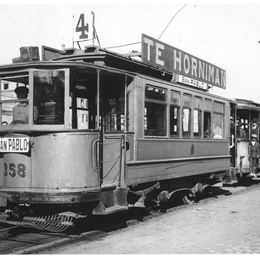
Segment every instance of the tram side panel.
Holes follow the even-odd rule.
[[[223,173],[229,170],[230,165],[229,144],[228,136],[229,132],[228,124],[229,116],[229,105],[228,101],[216,100],[225,104],[224,119],[224,134],[223,139],[203,138],[203,136],[194,138],[183,138],[155,137],[157,136],[150,137],[144,136],[145,131],[144,88],[147,81],[139,77],[135,81],[135,87],[131,93],[133,100],[130,99],[134,105],[130,114],[130,120],[135,123],[133,129],[135,133],[134,148],[134,155],[133,160],[127,162],[127,184],[131,186],[140,183],[171,179],[206,174],[208,175],[219,172]],[[169,85],[160,84],[159,85],[170,90]],[[193,93],[185,90],[194,96],[199,95],[197,91]],[[165,123],[169,129],[169,118]],[[213,102],[214,98],[209,96]]]
[[[11,197],[12,202],[21,202],[25,203],[27,200],[31,203],[71,203],[86,202],[99,199],[99,174],[93,163],[93,153],[92,151],[94,142],[98,139],[98,134],[74,133],[56,133],[32,137],[30,139],[32,146],[31,151],[31,155],[7,154],[4,155],[5,163],[8,163],[10,158],[15,165],[22,162],[26,168],[26,176],[19,176],[19,174],[13,177],[9,174],[4,177],[4,189],[9,192],[14,191],[13,188],[19,188],[20,193]],[[26,196],[26,192],[30,192],[31,196]]]
[[[99,186],[98,181],[97,174],[94,170],[93,166],[92,143],[99,138],[97,134],[71,133],[55,133],[57,134],[52,134],[33,138],[33,142],[32,159],[33,159],[32,170],[35,173],[32,177],[32,185],[35,187],[41,187],[47,189],[55,188],[60,189],[80,188],[89,187],[89,188]]]

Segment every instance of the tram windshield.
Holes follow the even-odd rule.
[[[40,70],[33,72],[33,80],[34,84],[33,95],[34,96],[33,101],[33,120],[34,124],[64,124],[64,104],[65,82],[65,72],[61,70]]]
[[[2,125],[13,124],[28,124],[29,120],[28,94],[29,92],[29,74],[25,72],[26,73],[8,74],[1,78],[1,107]]]
[[[0,101],[1,109],[2,125],[14,125],[27,124],[29,123],[30,107],[33,107],[32,112],[33,124],[40,125],[64,124],[64,104],[65,82],[65,70],[36,70],[32,71],[33,79],[31,85],[33,85],[33,104],[30,106],[29,98],[31,90],[29,82],[29,78],[30,72],[24,72],[5,75],[1,76],[1,97]]]

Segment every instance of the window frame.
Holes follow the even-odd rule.
[[[163,87],[154,85],[150,83],[146,83],[144,86],[144,95],[143,120],[143,126],[144,124],[143,133],[145,138],[155,137],[158,138],[164,138],[168,137],[168,97],[169,91],[167,87]],[[164,134],[162,135],[147,134],[148,129],[145,129],[145,124],[147,125],[148,120],[147,119],[147,115],[145,112],[146,107],[146,103],[159,105],[163,107],[164,111],[164,121],[163,130]],[[151,87],[160,89],[165,91],[165,93],[164,100],[155,99],[149,98],[146,97],[146,89],[149,87]]]
[[[181,137],[189,139],[189,138],[193,138],[193,128],[192,130],[193,122],[193,117],[192,113],[193,109],[193,95],[190,93],[183,92],[182,95],[182,99],[181,106],[182,104],[181,113]],[[185,134],[184,135],[184,110],[188,110],[189,111],[188,120],[188,131],[185,131],[189,133]],[[185,96],[189,96],[190,98],[190,105],[184,104],[184,98]]]
[[[182,92],[176,90],[171,89],[169,92],[170,98],[169,96],[170,101],[169,108],[169,132],[170,138],[179,138],[181,133],[181,108],[182,96]],[[173,124],[176,125],[177,125],[177,134],[172,134],[172,114],[171,112],[172,110],[177,109],[177,124]],[[179,97],[178,104],[175,104],[172,100],[172,94],[174,93],[180,96]]]
[[[1,72],[0,75],[0,85],[2,80],[1,78],[5,75],[9,75],[9,74],[13,75],[23,73],[28,73],[29,77],[29,91],[28,95],[29,103],[29,120],[28,124],[18,124],[10,125],[12,124],[4,125],[0,125],[0,130],[17,129],[25,130],[29,128],[37,130],[50,130],[55,131],[59,130],[70,129],[69,126],[69,96],[70,74],[70,68],[66,67],[60,68],[50,66],[48,69],[34,68],[22,69],[18,69],[13,71],[9,71]],[[42,70],[64,70],[65,72],[65,78],[64,109],[64,124],[53,124],[39,125],[33,124],[33,88],[34,84],[33,75],[34,71],[40,71]],[[6,102],[7,101],[0,100],[0,105],[2,110],[2,103]],[[0,90],[0,97],[1,95],[1,88]],[[1,115],[1,121],[2,119],[2,113]]]
[[[193,134],[193,138],[202,138],[203,130],[202,126],[203,124],[203,97],[201,96],[195,95],[193,98],[193,128],[192,130]],[[194,132],[195,120],[194,112],[197,111],[198,111],[198,135]],[[199,100],[199,102],[197,103],[194,101]]]
[[[225,115],[226,107],[225,103],[215,100],[213,100],[212,111],[213,109],[212,118],[212,138],[215,139],[225,139]],[[215,115],[219,115],[222,116],[222,134],[221,138],[215,137],[214,132],[214,125]],[[214,104],[218,104],[222,105],[222,110],[218,110],[218,107]]]

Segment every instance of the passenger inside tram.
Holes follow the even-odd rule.
[[[240,122],[239,121],[237,128],[237,137],[241,140],[246,139],[247,137],[247,133],[245,129],[243,128],[243,124]]]
[[[13,119],[12,123],[15,124],[20,123],[25,124],[29,122],[29,109],[28,100],[26,100],[28,97],[28,93],[29,91],[27,87],[25,86],[20,86],[18,85],[15,90],[18,100],[18,102],[13,108]]]
[[[258,130],[257,119],[253,119],[252,122],[251,130],[251,134],[256,134],[254,135],[258,136]]]

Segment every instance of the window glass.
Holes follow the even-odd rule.
[[[3,125],[10,124],[29,124],[29,102],[28,98],[29,90],[29,78],[28,73],[17,73],[15,74],[11,74],[1,77],[1,113],[2,119],[1,121]]]
[[[249,138],[249,118],[250,114],[248,109],[239,109],[238,111],[237,109],[237,114],[236,131],[237,137],[241,140],[245,140]]]
[[[179,136],[179,114],[180,108],[175,106],[171,106],[170,109],[170,135],[173,136]]]
[[[194,108],[201,110],[203,109],[203,102],[201,97],[195,97],[194,100]]]
[[[191,109],[187,108],[183,108],[182,123],[182,133],[183,137],[189,137],[191,133],[191,126],[190,128],[191,122]]]
[[[76,100],[77,106],[76,104],[77,112],[77,123],[78,129],[89,129],[89,105],[88,98],[82,97],[77,97]]]
[[[209,99],[205,99],[204,104],[204,110],[208,110],[211,111],[212,107],[212,101]]]
[[[180,92],[172,91],[171,92],[171,102],[172,104],[180,106],[181,102],[181,94]]]
[[[224,110],[225,104],[218,102],[215,101],[213,104],[213,110],[216,112],[220,113],[224,113]]]
[[[107,102],[107,106],[105,118],[105,130],[109,132],[110,131],[123,131],[124,129],[124,100],[123,93],[121,94],[123,95],[118,98],[110,98],[105,102]]]
[[[148,84],[145,88],[145,96],[147,99],[151,99],[155,100],[164,101],[166,100],[166,89],[161,88],[149,85]]]
[[[147,136],[165,136],[166,134],[166,105],[149,102],[145,102],[145,116],[144,120],[145,134]]]
[[[211,134],[211,113],[207,111],[204,111],[204,119],[203,132],[204,138],[210,138]]]
[[[33,114],[34,124],[64,124],[64,100],[65,78],[65,72],[58,70],[41,70],[33,72],[34,82],[34,109]]]
[[[216,139],[220,139],[224,137],[224,116],[221,114],[214,113],[213,116],[213,138]]]
[[[192,105],[192,96],[190,95],[184,94],[183,97],[183,106],[187,107],[191,107]]]
[[[198,136],[197,137],[201,136],[201,111],[196,109],[194,109],[193,114],[193,130],[194,136]]]

